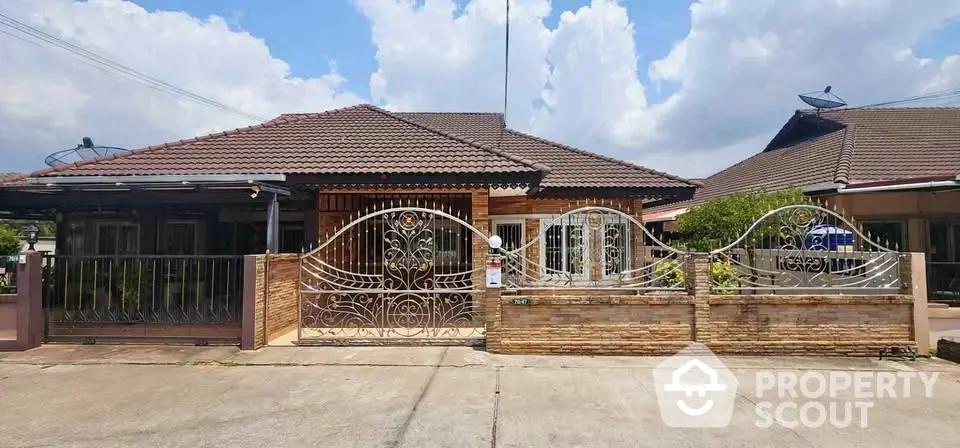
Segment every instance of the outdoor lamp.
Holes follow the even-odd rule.
[[[34,224],[30,224],[24,228],[24,235],[26,240],[28,244],[28,251],[36,251],[34,246],[38,241],[38,234],[39,228]]]

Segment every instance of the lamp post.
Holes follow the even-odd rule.
[[[38,241],[38,236],[39,228],[34,224],[30,224],[24,228],[24,235],[28,244],[28,251],[36,251],[34,246]]]

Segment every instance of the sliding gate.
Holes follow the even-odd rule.
[[[316,248],[301,257],[298,343],[304,345],[379,345],[402,344],[425,345],[477,345],[483,342],[484,326],[481,312],[483,266],[488,240],[484,234],[468,223],[466,215],[434,208],[415,207],[391,207],[361,216],[344,225]]]

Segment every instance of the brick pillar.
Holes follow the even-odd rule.
[[[687,256],[685,276],[688,292],[694,296],[694,307],[693,338],[695,342],[707,343],[711,342],[710,327],[710,321],[709,298],[712,288],[710,274],[710,263],[709,256],[705,254],[695,254]]]
[[[495,287],[485,288],[483,299],[484,305],[483,304],[485,327],[485,344],[487,352],[496,353],[500,352],[502,335],[500,329],[501,329],[502,315],[501,288]],[[495,255],[490,257],[497,257]]]
[[[243,303],[241,323],[241,350],[255,350],[265,345],[266,289],[265,275],[266,271],[266,255],[245,255],[244,260],[243,289]]]
[[[44,324],[42,272],[42,255],[38,252],[31,251],[21,255],[23,263],[18,263],[16,300],[15,304],[16,314],[16,341],[0,341],[0,351],[25,351],[40,346],[44,336]]]
[[[919,353],[924,355],[930,351],[929,321],[927,295],[926,261],[924,252],[912,252],[900,255],[900,276],[903,288],[902,293],[912,296],[913,300],[913,334]]]

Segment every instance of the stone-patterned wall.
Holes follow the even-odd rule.
[[[912,301],[903,297],[824,297],[743,296],[739,297],[719,297],[710,300],[711,342],[822,341],[829,334],[829,340],[840,342],[852,342],[870,340],[878,342],[907,340],[911,338],[912,324]]]
[[[286,334],[297,328],[299,299],[298,300],[299,280],[299,256],[295,254],[278,254],[267,256],[267,264],[269,283],[269,288],[267,292],[266,343]]]
[[[692,341],[693,322],[693,305],[690,296],[560,296],[523,295],[519,296],[505,296],[501,308],[501,324],[499,328],[499,353],[530,353],[549,354],[572,353],[595,354],[674,353],[684,346],[683,341]],[[518,301],[526,305],[514,305]]]
[[[256,349],[262,347],[275,338],[295,329],[297,324],[299,300],[298,296],[299,282],[299,256],[295,254],[249,255],[247,263],[253,263],[254,267],[250,269],[245,268],[244,285],[244,298],[243,335],[241,345],[242,349]]]
[[[571,353],[613,355],[618,354],[654,355],[674,353],[693,341],[705,343],[718,354],[751,354],[806,355],[819,354],[875,356],[880,348],[893,345],[913,347],[912,297],[906,296],[717,296],[669,295],[611,296],[596,290],[593,295],[504,295],[501,299],[500,322],[493,352],[516,354],[566,354]],[[697,314],[701,307],[706,313],[705,319]],[[492,343],[488,334],[488,350]]]

